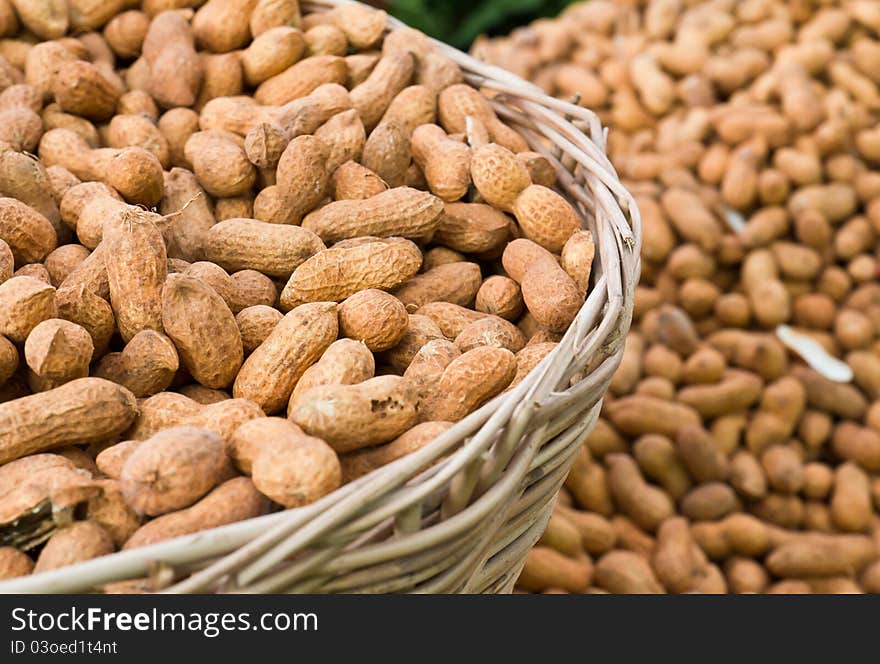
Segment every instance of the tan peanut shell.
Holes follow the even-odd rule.
[[[404,378],[397,376],[380,376],[355,385],[329,385],[316,387],[303,394],[289,413],[289,418],[307,433],[325,441],[338,452],[347,452],[364,447],[387,442],[400,435],[416,423],[416,396],[412,387]]]
[[[164,390],[170,386],[179,368],[179,357],[173,342],[164,334],[151,330],[143,330],[134,336],[120,353],[111,353],[104,356],[94,371],[95,375],[114,381],[126,387],[138,398],[146,397]]]
[[[540,185],[531,185],[524,189],[515,199],[512,210],[525,236],[552,252],[560,252],[569,238],[581,227],[577,213],[571,204],[554,191]]]
[[[346,80],[346,61],[338,56],[321,55],[304,58],[278,74],[262,82],[255,91],[254,97],[258,103],[268,105],[282,105],[308,95],[321,85],[329,83],[344,84]]]
[[[265,305],[256,305],[242,309],[236,316],[236,320],[241,336],[245,355],[249,355],[266,339],[274,328],[282,319],[284,315],[273,307]]]
[[[112,116],[121,92],[101,71],[95,64],[77,60],[62,63],[53,77],[51,87],[52,94],[62,110],[94,120],[105,120]]]
[[[343,483],[347,483],[381,467],[415,452],[429,443],[452,426],[452,422],[422,422],[389,443],[383,445],[367,448],[341,455],[339,459],[342,473]]]
[[[508,277],[497,275],[493,275],[484,280],[477,293],[475,301],[475,307],[478,311],[499,316],[507,320],[516,320],[522,312],[524,305],[520,288],[516,282]]]
[[[328,148],[325,166],[326,173],[331,174],[341,165],[346,162],[361,159],[365,148],[366,136],[363,124],[356,110],[351,109],[336,114],[315,130],[314,137],[322,141]]]
[[[124,340],[128,341],[141,331],[147,329],[162,331],[162,292],[167,270],[165,245],[160,231],[151,219],[141,216],[137,210],[130,209],[109,220],[105,225],[106,257],[104,263],[107,270],[111,304],[114,310],[119,330]]]
[[[115,318],[111,307],[107,300],[90,290],[86,284],[61,287],[55,294],[55,302],[57,306],[57,316],[82,326],[91,336],[95,356],[103,355],[116,329]]]
[[[372,354],[364,343],[350,339],[339,339],[331,344],[324,352],[319,360],[305,371],[298,381],[292,393],[288,407],[288,412],[293,410],[299,398],[315,387],[326,385],[350,385],[357,384],[374,377],[375,371],[375,361]]]
[[[125,440],[110,446],[101,451],[95,458],[96,466],[101,473],[114,480],[118,480],[123,465],[125,461],[143,441],[141,440]]]
[[[382,57],[365,80],[351,90],[351,97],[353,105],[360,115],[367,130],[370,131],[377,125],[396,95],[410,84],[415,66],[415,59],[411,53],[400,51]]]
[[[504,390],[512,380],[516,372],[516,357],[507,349],[482,346],[468,351],[449,363],[432,393],[422,406],[422,418],[426,420],[456,421],[471,413],[484,403]]]
[[[141,526],[127,541],[123,549],[130,549],[155,543],[259,516],[268,512],[270,505],[269,500],[257,491],[249,478],[241,477],[229,480],[218,486],[191,507],[156,518]]]
[[[262,447],[277,438],[286,438],[296,434],[303,435],[301,429],[287,419],[280,417],[259,417],[244,423],[234,431],[226,443],[227,454],[236,467],[243,473],[250,476],[252,472],[252,466]]]
[[[212,489],[219,479],[228,461],[223,440],[214,433],[192,427],[179,427],[165,430],[144,441],[125,461],[119,475],[120,488],[127,503],[139,513],[155,516],[182,509],[192,504]]]
[[[205,253],[208,259],[229,270],[252,269],[274,277],[288,277],[306,260],[325,248],[321,239],[308,230],[297,226],[274,224],[248,219],[229,219],[212,226],[207,232],[204,239]]]
[[[222,388],[232,383],[242,363],[243,355],[241,337],[232,312],[220,296],[211,287],[195,278],[180,274],[168,275],[162,294],[162,319],[165,332],[175,344],[183,364],[196,380],[207,387]]]
[[[17,343],[23,343],[32,330],[42,321],[56,317],[57,309],[54,297],[56,292],[52,286],[37,278],[29,276],[15,276],[0,284],[0,333]]]
[[[514,205],[521,193],[532,185],[528,171],[523,163],[509,150],[499,145],[490,143],[475,148],[471,156],[470,171],[474,185],[484,199],[493,206],[505,211],[514,211]]]
[[[459,349],[464,353],[474,348],[484,346],[500,348],[505,348],[515,353],[521,350],[528,341],[524,334],[513,324],[502,318],[490,315],[481,318],[469,324],[456,336],[454,340]]]
[[[329,184],[329,194],[334,201],[343,200],[366,199],[386,191],[389,187],[377,174],[364,166],[354,161],[348,161],[337,168],[332,175]]]
[[[283,310],[289,310],[301,303],[321,301],[340,301],[362,290],[373,288],[384,290],[392,289],[405,282],[416,274],[421,264],[421,253],[416,245],[408,240],[400,238],[359,238],[349,244],[339,243],[335,246],[319,252],[296,268],[280,295],[280,305]]]
[[[473,323],[486,317],[485,315],[460,305],[449,302],[438,301],[426,303],[416,310],[417,315],[429,317],[439,328],[442,334],[448,339],[453,340],[467,327]]]
[[[592,238],[592,234],[586,230],[577,230],[567,240],[561,250],[561,264],[563,268],[575,282],[582,294],[586,294],[588,290],[591,271],[595,253],[595,248]]]
[[[306,44],[303,34],[294,27],[278,26],[265,31],[256,37],[242,53],[241,60],[246,82],[252,86],[258,85],[269,78],[279,73],[299,60],[305,49]]]
[[[430,302],[443,301],[468,307],[474,300],[481,281],[481,272],[478,264],[469,262],[443,264],[412,278],[393,292],[408,307],[418,308]]]
[[[0,404],[0,462],[5,463],[26,455],[64,445],[106,441],[126,430],[138,414],[135,397],[123,387],[99,378],[80,378],[48,391]]]
[[[449,138],[441,127],[431,124],[424,124],[415,129],[412,135],[413,158],[424,174],[431,191],[444,201],[453,202],[462,198],[467,192],[470,182],[470,149],[464,144]]]
[[[26,554],[15,547],[11,546],[5,546],[0,549],[0,579],[5,580],[29,575],[33,571],[34,565],[34,561]]]
[[[316,302],[299,306],[288,313],[274,328],[267,338],[245,361],[235,380],[233,391],[234,396],[249,399],[261,406],[267,414],[276,413],[286,406],[297,382],[308,367],[315,363],[331,343],[336,340],[338,329],[336,304],[331,302]]]
[[[111,537],[116,547],[121,547],[141,524],[141,517],[125,502],[118,481],[113,479],[105,479],[96,481],[101,490],[101,495],[89,499],[86,505],[86,519],[102,527]]]
[[[371,131],[363,146],[362,155],[360,159],[364,167],[375,173],[390,187],[394,188],[406,184],[407,170],[412,162],[412,149],[409,130],[400,122],[395,120],[383,120],[378,126]]]
[[[383,354],[383,361],[402,373],[405,370],[422,347],[429,342],[436,339],[444,339],[442,332],[436,323],[426,316],[415,314],[409,314],[407,328],[399,343]]]
[[[323,440],[302,434],[295,425],[288,424],[289,430],[286,435],[277,435],[267,440],[258,449],[252,465],[252,480],[256,488],[275,502],[287,508],[299,507],[312,503],[341,486],[342,475],[339,460],[335,451]]]
[[[94,349],[91,337],[85,329],[74,323],[59,319],[49,319],[38,324],[29,334],[24,346],[24,356],[30,369],[35,375],[35,382],[42,390],[58,386],[71,380],[87,376]]]
[[[38,573],[63,567],[113,553],[115,548],[112,538],[106,530],[96,523],[91,521],[78,521],[56,532],[47,542],[36,561],[33,572]]]
[[[381,237],[398,236],[416,240],[427,239],[433,234],[442,212],[442,202],[431,194],[406,187],[397,187],[363,200],[345,200],[331,203],[306,216],[302,227],[314,232],[328,243],[361,236],[374,236]]]
[[[446,204],[440,222],[434,235],[434,240],[454,250],[466,253],[483,254],[501,249],[510,236],[510,219],[500,211],[486,204],[455,202]]]
[[[505,269],[511,277],[520,284],[525,305],[540,324],[553,332],[564,332],[577,314],[583,303],[583,297],[574,281],[558,264],[552,255],[529,240],[519,239],[510,243],[504,250],[503,261]]]
[[[56,247],[57,237],[54,229],[48,219],[34,209],[15,199],[5,197],[0,199],[0,237],[12,252],[16,265],[21,265],[41,261]]]
[[[406,308],[396,297],[377,289],[365,289],[343,300],[338,307],[340,335],[358,341],[362,341],[371,352],[385,351],[397,345],[407,330],[408,320]]]

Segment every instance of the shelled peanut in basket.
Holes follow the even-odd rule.
[[[534,80],[551,95],[578,99],[609,125],[608,153],[640,207],[644,224],[641,284],[637,290],[634,327],[599,420],[567,482],[567,488],[540,544],[531,554],[519,583],[523,590],[586,592],[880,592],[880,382],[880,290],[877,247],[880,217],[880,4],[869,1],[652,1],[635,3],[597,0],[572,6],[556,21],[540,21],[505,38],[476,45],[474,53]]]
[[[554,347],[578,313],[590,284],[594,247],[580,212],[555,190],[555,165],[530,149],[524,134],[498,118],[486,95],[464,83],[459,66],[412,29],[386,33],[387,14],[356,4],[301,16],[296,2],[248,2],[166,3],[0,2],[0,440],[0,579],[40,572],[316,501],[340,486],[416,450],[525,377]],[[109,590],[156,589],[150,580],[134,580]]]

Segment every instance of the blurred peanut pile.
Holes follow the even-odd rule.
[[[876,248],[880,220],[880,1],[654,0],[647,2],[598,0],[570,7],[559,19],[539,21],[503,39],[476,43],[474,53],[532,80],[550,93],[594,109],[609,128],[608,149],[626,185],[636,195],[644,221],[643,265],[632,333],[597,425],[572,472],[545,535],[530,556],[518,584],[522,590],[541,592],[708,592],[837,593],[880,592],[880,289]]]
[[[0,0],[0,580],[49,570],[317,501],[346,483],[419,449],[495,396],[519,383],[552,350],[579,312],[589,289],[594,244],[572,204],[555,190],[556,170],[520,133],[500,120],[487,98],[464,82],[459,66],[414,29],[389,30],[387,13],[352,3],[301,16],[297,0]],[[134,579],[105,589],[119,591],[156,590],[155,579]]]

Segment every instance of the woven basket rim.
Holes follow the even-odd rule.
[[[559,174],[559,189],[577,206],[596,242],[596,276],[582,309],[557,346],[518,386],[490,401],[419,450],[353,481],[309,506],[282,511],[37,574],[0,583],[0,593],[85,591],[111,581],[159,574],[171,568],[193,573],[170,588],[169,592],[197,592],[216,587],[218,580],[231,576],[248,592],[271,592],[281,588],[307,592],[333,580],[292,585],[319,568],[331,575],[344,573],[347,567],[369,566],[445,546],[451,549],[467,547],[467,533],[491,526],[502,533],[500,521],[517,502],[512,500],[537,461],[558,484],[541,485],[551,504],[571,460],[598,415],[602,397],[621,358],[624,337],[631,321],[634,287],[638,278],[641,223],[638,208],[605,154],[605,134],[597,115],[586,108],[547,96],[541,89],[498,67],[480,61],[432,38],[434,48],[461,66],[467,84],[496,93],[491,102],[499,116],[520,130],[533,149],[550,159]],[[448,582],[466,592],[492,588],[509,591],[519,569],[514,561],[502,575],[502,563],[493,582],[464,577],[490,559],[491,545],[485,541],[464,556],[467,562]],[[540,516],[526,510],[521,533],[512,530],[505,537],[533,544],[549,514],[545,508]],[[302,3],[304,14],[357,3],[352,0],[315,0]],[[441,515],[435,524],[421,525],[423,505],[440,505]],[[556,435],[557,455],[538,455],[542,435]],[[330,543],[322,550],[280,565],[318,541]],[[417,589],[428,592],[446,586],[430,580]],[[407,28],[400,20],[388,17],[388,30]],[[527,429],[531,422],[545,417],[549,420],[533,431]]]

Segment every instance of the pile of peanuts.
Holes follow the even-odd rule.
[[[595,244],[578,211],[555,190],[557,171],[518,131],[499,120],[486,95],[464,83],[461,69],[416,30],[387,28],[386,12],[351,3],[323,13],[301,15],[296,0],[0,0],[0,580],[48,570],[316,501],[346,483],[420,448],[492,398],[519,383],[554,347],[577,315],[589,288]],[[104,588],[116,592],[155,590],[156,579],[135,579]]]
[[[534,592],[880,593],[880,290],[877,248],[880,225],[880,4],[874,0],[596,0],[572,6],[557,20],[541,20],[502,39],[478,41],[473,54],[530,78],[549,93],[593,108],[609,128],[609,153],[624,182],[638,201],[644,223],[641,283],[637,290],[633,328],[599,420],[572,471],[546,533],[528,559],[519,582],[520,590]]]

